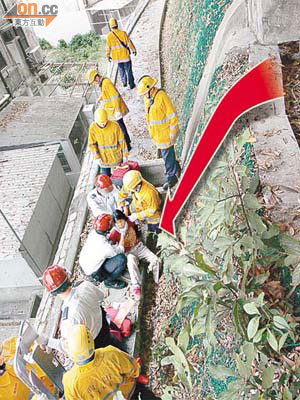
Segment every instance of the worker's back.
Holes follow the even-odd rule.
[[[65,392],[65,396],[67,400],[84,399],[88,400],[93,399],[102,400],[104,399],[109,400],[113,398],[117,391],[121,391],[123,395],[126,399],[130,398],[132,392],[134,391],[136,379],[139,375],[139,364],[127,354],[111,346],[105,348],[95,350],[95,356],[93,360],[82,366],[75,364],[71,370],[64,375],[63,381]]]
[[[119,29],[113,29],[113,31],[108,33],[107,38],[107,50],[109,49],[111,53],[111,57],[113,61],[124,62],[126,62],[130,61],[130,54],[128,49],[121,44],[121,42],[122,42],[129,47],[129,43],[128,38],[126,32]]]

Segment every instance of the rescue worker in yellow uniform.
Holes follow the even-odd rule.
[[[11,339],[6,339],[3,343],[0,358],[0,400],[25,400],[29,399],[30,394],[30,390],[16,375],[13,366],[13,362],[16,350],[16,337],[9,338]],[[28,365],[28,372],[32,369],[34,369],[37,375],[45,385],[51,393],[55,394],[55,388],[53,384],[37,364]],[[37,395],[32,398],[37,400]]]
[[[125,399],[132,399],[152,400],[157,399],[150,391],[137,382],[140,375],[140,366],[138,362],[127,354],[112,346],[95,350],[93,338],[89,330],[83,325],[74,325],[71,329],[67,340],[68,354],[75,364],[63,377],[64,393],[66,400],[89,400],[93,399],[102,400],[112,400],[117,392],[121,392]]]
[[[3,343],[3,349],[1,350],[0,361],[0,400],[28,400],[30,395],[30,390],[16,375],[14,371],[13,364],[13,355],[9,354],[8,355],[4,348],[8,349],[11,347],[10,342],[10,338]]]
[[[111,120],[116,121],[119,125],[124,135],[128,150],[129,152],[131,149],[131,140],[128,133],[123,117],[128,114],[129,111],[127,106],[114,84],[107,78],[100,75],[96,69],[90,69],[87,74],[87,79],[90,84],[94,84],[98,85],[101,92],[101,94],[98,100],[98,104],[101,104],[101,108],[103,108],[107,111],[108,119]]]
[[[92,152],[96,161],[98,161],[101,169],[100,173],[111,177],[111,168],[118,166],[121,162],[127,161],[128,155],[128,150],[124,138],[124,136],[118,124],[114,121],[107,120],[107,112],[103,109],[96,109],[94,116],[94,122],[90,125],[89,130],[88,142],[90,151]]]
[[[111,31],[107,36],[106,41],[106,55],[108,60],[118,64],[118,68],[123,86],[126,87],[128,83],[131,90],[135,87],[134,79],[132,69],[132,64],[130,56],[131,51],[136,57],[137,52],[135,47],[133,43],[125,31],[118,29],[118,21],[114,18],[109,19],[109,24]]]
[[[167,181],[162,188],[166,190],[175,186],[178,181],[181,171],[180,165],[176,159],[174,147],[179,133],[179,121],[176,110],[168,94],[163,90],[155,87],[157,80],[147,75],[141,77],[138,83],[138,93],[144,96],[144,102],[145,106],[146,118],[150,136],[161,153],[165,163],[167,177]]]
[[[133,222],[137,220],[146,222],[148,226],[148,230],[151,232],[160,233],[159,225],[160,221],[161,213],[160,207],[161,203],[160,195],[154,186],[143,178],[140,172],[135,170],[131,170],[126,173],[123,178],[123,186],[119,193],[120,197],[119,206],[125,206],[125,200],[132,194],[132,202],[134,207],[130,206],[131,212],[135,207],[135,211],[129,216],[129,220]]]

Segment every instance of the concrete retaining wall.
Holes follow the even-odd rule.
[[[268,45],[269,44],[277,44],[290,41],[300,40],[300,5],[299,0],[248,0],[249,21],[249,25],[258,38],[259,43]]]
[[[268,45],[268,43],[279,43],[283,41],[299,39],[300,34],[299,27],[300,6],[298,0],[290,0],[286,2],[278,0],[251,0],[247,3],[243,0],[235,0],[229,8],[218,30],[206,64],[202,79],[199,85],[194,105],[193,112],[186,131],[186,139],[182,155],[183,161],[187,162],[190,156],[191,146],[195,139],[200,118],[205,112],[205,107],[209,101],[208,92],[216,69],[224,63],[225,58],[233,54],[249,54],[249,69],[269,57],[277,59],[280,65],[279,53],[277,46]],[[250,115],[252,121],[250,126],[257,139],[254,148],[258,164],[262,166],[260,170],[260,179],[263,187],[265,200],[267,205],[273,204],[270,212],[274,222],[281,222],[290,224],[297,232],[300,228],[299,216],[294,212],[299,206],[298,198],[297,181],[300,171],[300,155],[299,148],[285,112],[284,100],[280,99],[259,107],[252,111]],[[262,168],[266,163],[274,166],[274,168]],[[273,131],[272,138],[268,140],[266,135]],[[274,156],[274,152],[280,154],[280,157]],[[271,192],[275,187],[276,193]]]

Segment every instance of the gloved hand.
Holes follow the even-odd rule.
[[[49,339],[46,335],[40,334],[36,339],[36,341],[43,351],[45,351],[49,354],[51,352],[51,348],[47,347]]]
[[[138,380],[136,381],[143,385],[148,385],[150,380],[148,376],[143,374],[142,374],[138,376],[136,380]]]
[[[136,56],[137,55],[137,51],[135,51],[137,50],[133,51],[133,55]]]
[[[41,346],[47,346],[49,340],[47,336],[43,334],[39,334],[37,338],[36,337],[36,342]]]
[[[112,59],[109,55],[107,58],[108,62],[111,62]]]
[[[135,222],[138,218],[137,217],[137,213],[134,213],[132,214],[127,218],[132,222]]]

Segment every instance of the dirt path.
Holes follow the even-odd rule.
[[[132,56],[133,68],[136,86],[141,76],[148,74],[158,79],[159,75],[159,28],[161,11],[164,3],[164,0],[152,0],[149,4],[139,20],[132,33],[131,38],[137,49],[137,57]],[[129,108],[130,112],[124,119],[133,143],[133,149],[130,154],[130,159],[136,159],[147,160],[156,158],[156,148],[153,144],[148,132],[145,119],[144,104],[142,96],[138,96],[137,88],[131,90],[128,88],[123,88],[120,80],[118,77],[117,86]]]

